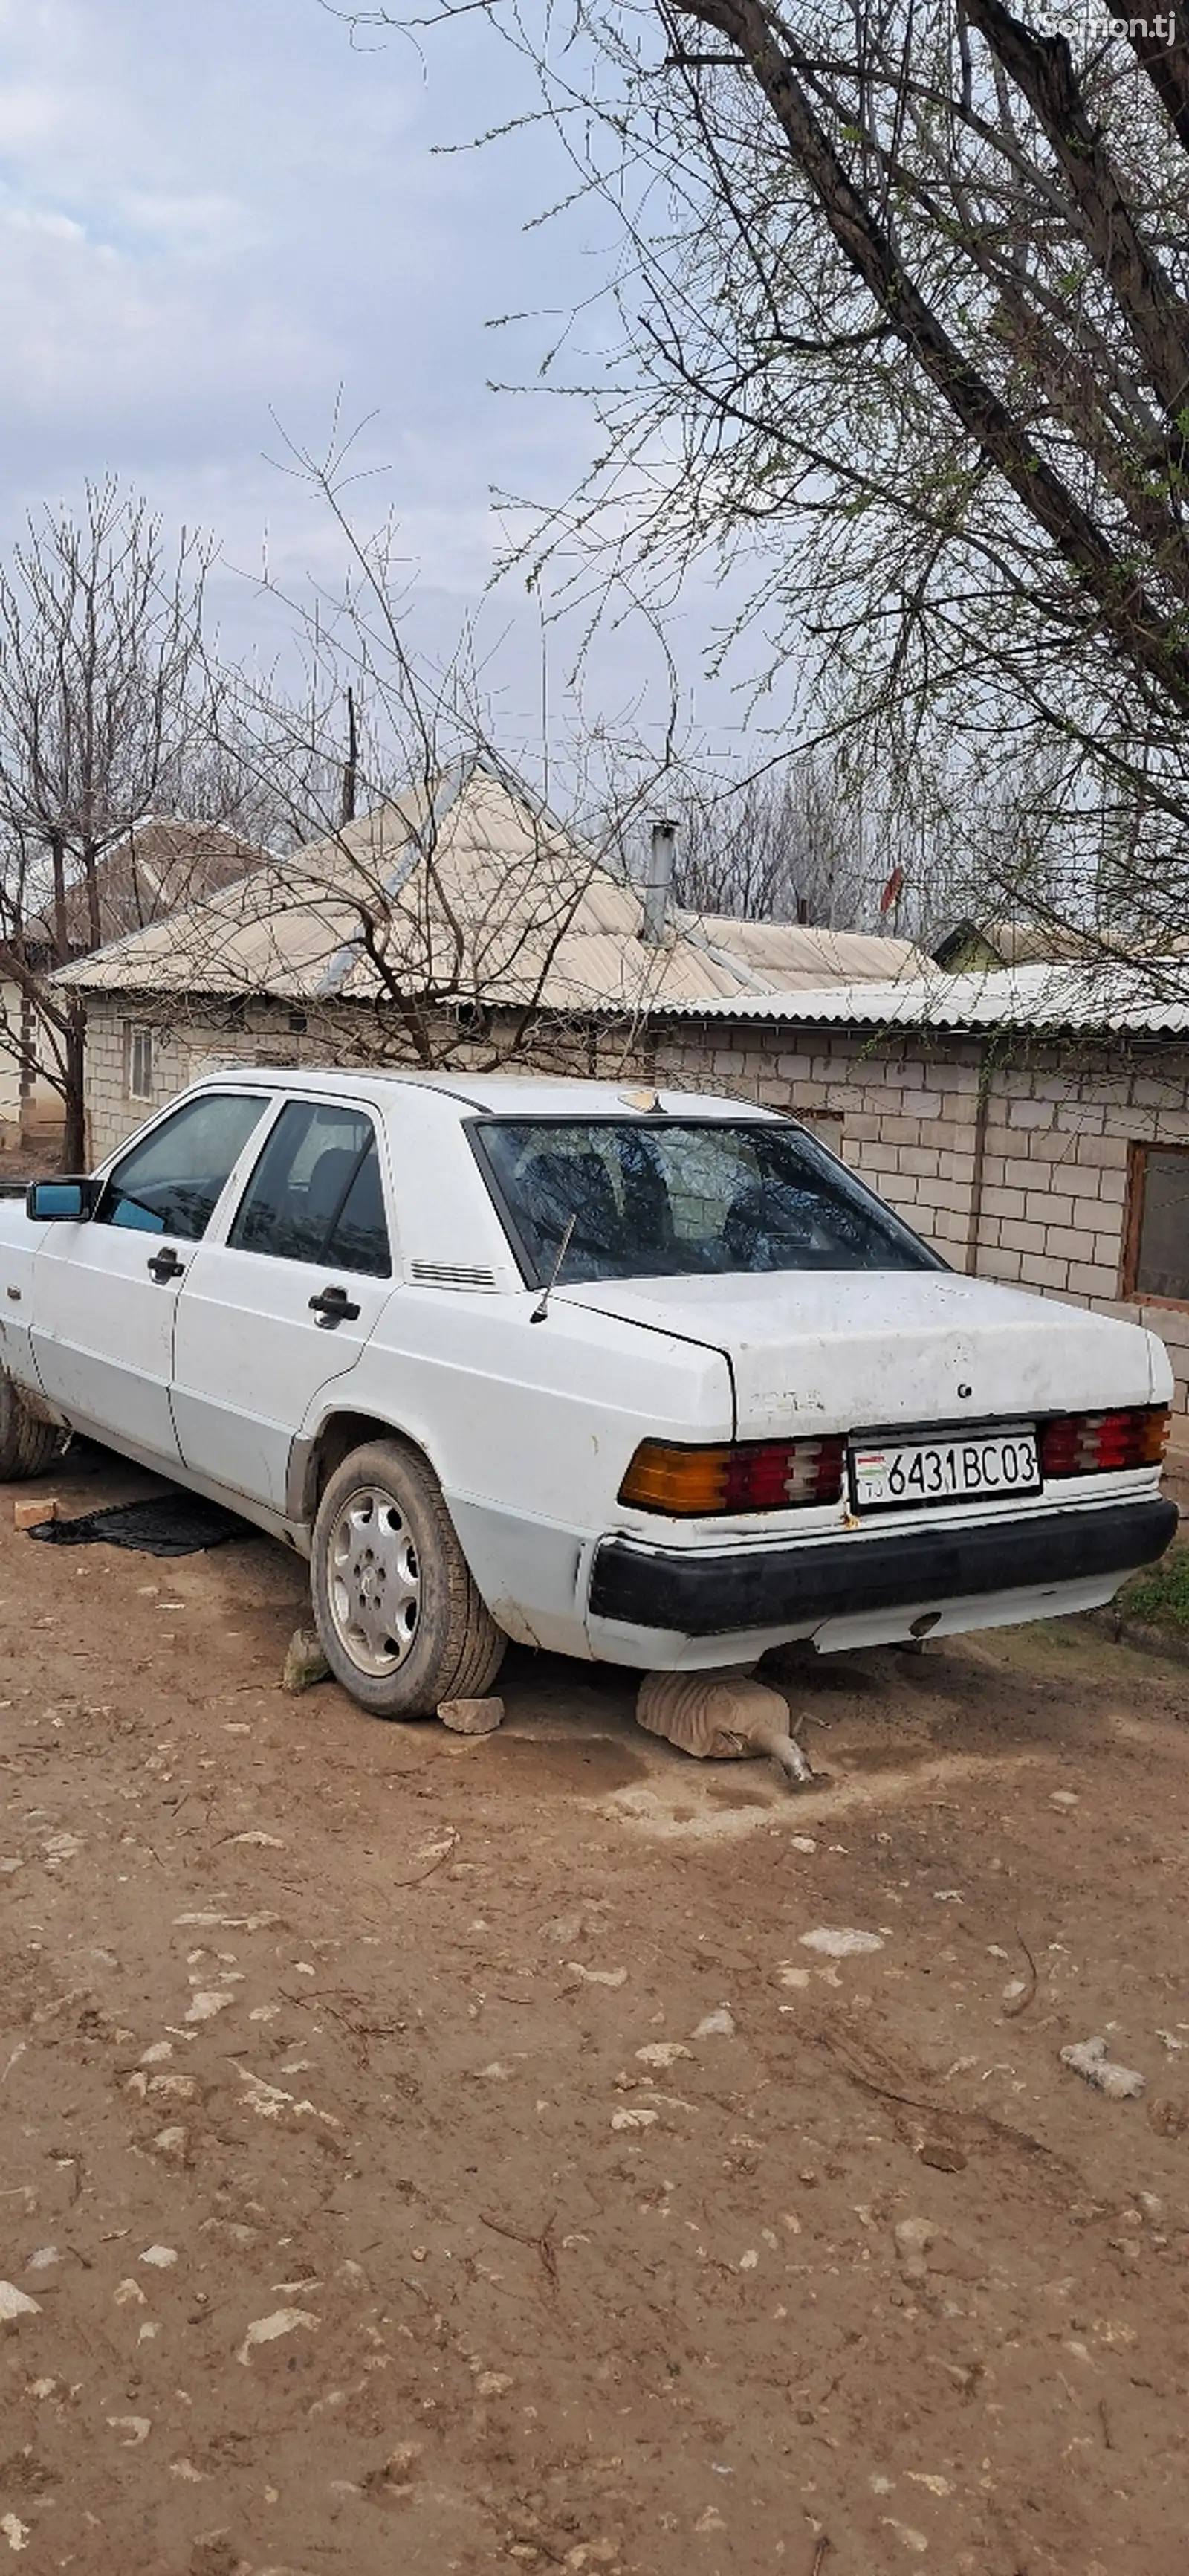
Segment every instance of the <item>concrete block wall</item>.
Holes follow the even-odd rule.
[[[21,996],[17,986],[0,978],[0,1150],[19,1145],[20,1139],[22,1096],[21,1069],[18,1051],[22,1024]]]
[[[387,1060],[376,1036],[374,1015],[345,1005],[338,1013],[321,1012],[303,1028],[292,1026],[293,1016],[286,1005],[261,1000],[236,1013],[236,1024],[229,1026],[216,1013],[179,1015],[161,1004],[134,1005],[127,997],[92,997],[87,1011],[86,1088],[89,1155],[95,1165],[190,1084],[223,1065],[324,1068]],[[152,1099],[134,1099],[128,1091],[129,1029],[138,1024],[152,1027]]]
[[[915,1032],[895,1037],[673,1020],[658,1031],[654,1071],[661,1087],[712,1090],[790,1110],[809,1124],[832,1112],[841,1122],[822,1131],[835,1150],[956,1267],[1145,1324],[1164,1340],[1175,1368],[1177,1413],[1189,1416],[1189,1308],[1121,1299],[1131,1148],[1137,1144],[1189,1144],[1189,1049],[1164,1046],[1158,1056],[1115,1048],[1030,1047],[1013,1061],[984,1055],[979,1040],[957,1036],[926,1042]]]
[[[789,1111],[819,1129],[824,1140],[951,1262],[964,1268],[976,1161],[977,1049],[963,1042],[944,1063],[928,1061],[919,1050],[872,1048],[859,1033],[828,1033],[673,1021],[658,1032],[654,1076],[662,1088],[713,1090]]]
[[[94,1166],[216,1061],[251,1064],[265,1060],[295,1064],[304,1060],[302,1036],[289,1030],[287,1013],[267,1004],[249,1015],[251,1024],[241,1029],[221,1029],[215,1021],[178,1021],[122,1001],[113,1005],[95,996],[88,1009],[86,1052],[86,1091],[89,1158]],[[152,1099],[132,1098],[128,1088],[128,1028],[133,1025],[152,1025]],[[309,1060],[327,1062],[324,1040]]]
[[[95,995],[89,1002],[86,1050],[86,1093],[89,1160],[95,1166],[190,1083],[224,1064],[322,1068],[383,1064],[403,1066],[412,1060],[397,1031],[385,1033],[368,1007],[348,1004],[303,1015],[308,1025],[294,1029],[288,1005],[260,1000],[235,1016],[243,1024],[228,1027],[214,1011],[182,1015],[162,1004]],[[508,1014],[470,1044],[460,1043],[456,1024],[443,1022],[441,1038],[448,1042],[454,1071],[485,1067],[504,1045],[517,1047],[516,1062],[525,1069],[613,1079],[638,1078],[646,1071],[646,1041],[632,1032],[588,1030],[568,1022],[541,1026],[528,1046],[520,1048],[520,1014]],[[128,1090],[129,1028],[148,1024],[153,1030],[151,1100],[132,1099]]]
[[[61,1132],[64,1112],[61,1100],[43,1076],[31,1074],[21,1048],[37,1041],[38,1032],[17,985],[0,978],[0,1150],[11,1150],[46,1141],[51,1151]]]

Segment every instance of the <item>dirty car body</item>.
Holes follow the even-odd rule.
[[[953,1273],[811,1136],[787,1119],[730,1101],[545,1080],[244,1070],[210,1076],[153,1119],[75,1194],[0,1203],[0,1362],[23,1404],[219,1501],[306,1553],[325,1480],[361,1443],[394,1435],[428,1461],[479,1596],[506,1637],[573,1655],[657,1670],[735,1665],[798,1637],[825,1651],[1090,1609],[1166,1545],[1177,1516],[1158,1491],[1171,1373],[1161,1342],[1139,1327]]]

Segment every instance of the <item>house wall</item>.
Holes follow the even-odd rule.
[[[655,1075],[662,1087],[713,1089],[787,1110],[803,1118],[954,1266],[1150,1326],[1167,1344],[1177,1380],[1176,1410],[1189,1413],[1189,1307],[1122,1300],[1130,1154],[1135,1144],[1189,1144],[1189,1047],[1030,1047],[1008,1060],[998,1036],[992,1049],[971,1038],[939,1039],[926,1047],[917,1031],[900,1038],[672,1021],[657,1032]]]
[[[0,1152],[19,1147],[21,1118],[21,1088],[18,1062],[4,1044],[0,1043]],[[0,980],[0,1042],[9,1031],[20,1035],[20,993],[14,984]]]
[[[27,1041],[37,1035],[18,985],[0,978],[0,1152],[34,1144],[51,1151],[61,1136],[64,1119],[62,1098],[43,1077],[23,1067],[17,1051],[24,1036]]]
[[[88,1005],[86,1049],[86,1094],[88,1153],[91,1164],[97,1164],[158,1110],[209,1069],[213,1062],[298,1064],[329,1062],[324,1030],[316,1042],[289,1027],[289,1013],[266,1003],[250,1014],[248,1026],[222,1027],[216,1019],[180,1022],[127,999],[113,1003],[93,996]],[[129,1031],[140,1024],[152,1027],[152,1097],[145,1099],[131,1096]]]
[[[413,1063],[395,1031],[385,1033],[372,1010],[360,1005],[320,1006],[316,1014],[293,1014],[285,1004],[262,1001],[233,1015],[181,1016],[159,1004],[93,994],[87,1007],[86,1098],[89,1161],[96,1165],[180,1091],[221,1064],[326,1067],[384,1063],[394,1067]],[[516,1046],[515,1064],[524,1069],[612,1079],[638,1077],[646,1069],[641,1041],[618,1030],[598,1031],[560,1023],[541,1026],[529,1047]],[[496,1014],[483,1037],[470,1046],[459,1040],[456,1023],[443,1024],[442,1038],[449,1038],[451,1070],[490,1065],[492,1053],[519,1040],[520,1016],[508,1014],[503,1026]],[[153,1030],[151,1099],[136,1099],[130,1093],[131,1030],[141,1024]],[[295,1017],[307,1019],[303,1028],[293,1026]]]

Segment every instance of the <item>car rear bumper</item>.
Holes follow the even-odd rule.
[[[927,1528],[772,1547],[702,1552],[651,1547],[632,1538],[604,1539],[594,1555],[589,1602],[590,1617],[692,1638],[785,1627],[803,1630],[819,1622],[913,1604],[939,1607],[947,1601],[1124,1574],[1161,1556],[1177,1528],[1177,1507],[1157,1497],[1135,1504],[1102,1504],[965,1527]]]

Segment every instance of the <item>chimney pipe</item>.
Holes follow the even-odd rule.
[[[644,944],[658,946],[663,940],[674,872],[676,823],[670,820],[658,819],[652,825],[649,867],[642,895],[643,911],[640,936]]]

